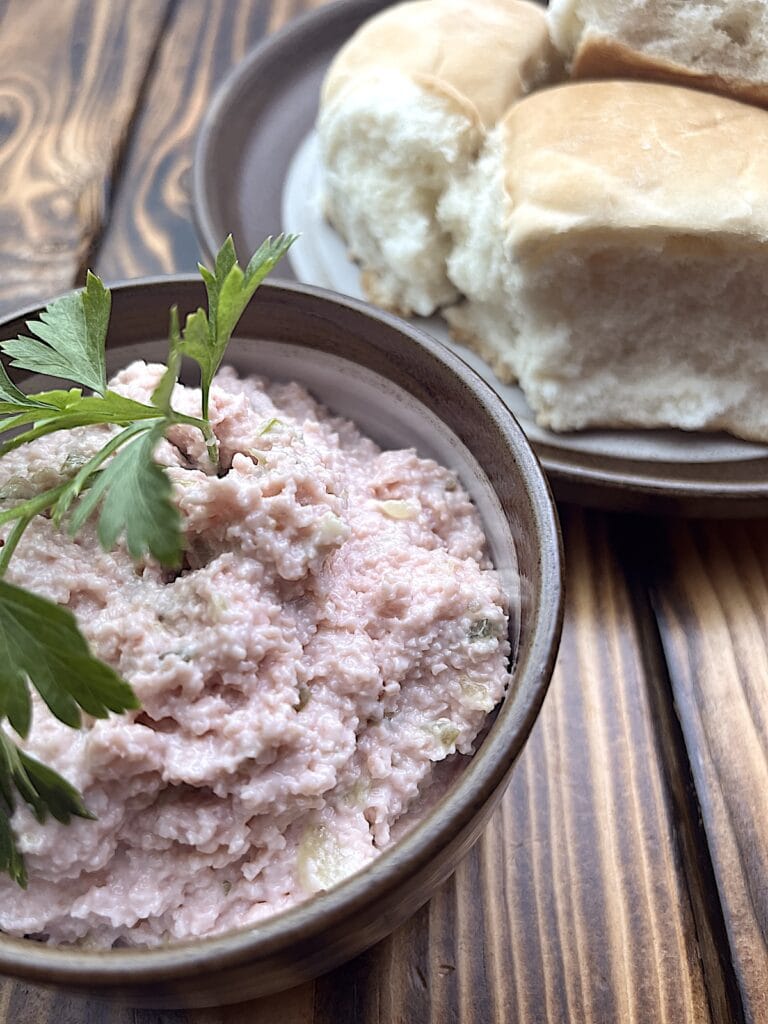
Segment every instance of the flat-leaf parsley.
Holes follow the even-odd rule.
[[[209,390],[237,323],[259,284],[293,244],[293,235],[267,239],[242,271],[230,236],[222,246],[212,271],[200,266],[208,297],[208,312],[200,308],[188,316],[181,331],[177,308],[171,309],[167,368],[148,405],[109,391],[106,376],[106,342],[111,306],[110,291],[89,271],[84,289],[50,303],[38,320],[26,323],[31,335],[0,343],[0,348],[14,367],[63,379],[75,387],[28,395],[19,390],[0,363],[0,456],[53,432],[98,424],[120,427],[91,458],[54,487],[16,503],[0,497],[0,527],[11,525],[0,551],[0,868],[22,886],[27,884],[26,870],[10,824],[19,797],[42,822],[49,814],[66,824],[72,816],[91,817],[79,793],[55,771],[32,758],[14,741],[5,724],[23,740],[32,728],[32,686],[53,713],[64,724],[78,729],[82,711],[98,719],[140,707],[132,688],[110,666],[94,658],[71,612],[2,578],[27,526],[41,513],[51,517],[56,525],[74,534],[94,515],[100,544],[108,550],[122,537],[132,558],[152,557],[165,567],[178,567],[182,553],[181,521],[168,476],[153,456],[157,444],[174,424],[189,424],[201,430],[211,462],[218,463],[218,447],[209,419]],[[201,370],[201,417],[188,416],[173,409],[172,399],[184,355],[193,359]]]

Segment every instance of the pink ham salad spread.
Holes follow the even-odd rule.
[[[97,820],[38,824],[24,807],[12,819],[29,872],[28,891],[0,878],[0,929],[14,935],[89,946],[150,945],[205,936],[256,922],[337,883],[385,850],[429,785],[435,764],[458,752],[469,755],[486,716],[501,698],[509,681],[506,600],[487,555],[479,517],[453,473],[411,451],[382,451],[350,422],[332,418],[300,386],[240,378],[225,368],[212,389],[211,419],[221,446],[224,476],[212,475],[201,434],[180,426],[157,449],[157,460],[168,467],[184,524],[186,555],[180,574],[133,562],[124,547],[105,554],[90,525],[73,540],[42,516],[28,529],[7,577],[73,610],[95,654],[112,665],[133,685],[143,710],[87,723],[79,733],[56,721],[36,697],[33,730],[24,747],[78,787]],[[21,499],[52,485],[101,447],[112,428],[93,427],[46,437],[0,461],[0,497]],[[147,402],[164,368],[137,362],[116,375],[114,389]],[[193,414],[199,412],[200,392],[179,386],[174,407]]]

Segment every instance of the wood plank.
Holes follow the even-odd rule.
[[[660,527],[650,543],[663,554],[664,572],[657,575],[653,592],[677,710],[691,757],[693,774],[707,832],[746,1020],[758,1024],[768,1020],[768,814],[766,802],[768,787],[768,533],[766,521],[746,523],[681,523]]]
[[[186,0],[178,5],[160,51],[152,85],[129,148],[122,182],[117,194],[110,223],[96,257],[96,271],[109,280],[153,274],[195,270],[200,251],[191,221],[190,177],[196,132],[201,118],[220,79],[267,33],[276,30],[303,10],[320,5],[322,1],[271,0]]]
[[[0,297],[0,306],[5,310],[55,294],[72,286],[103,222],[113,167],[119,155],[165,14],[167,0],[134,0],[129,4],[98,3],[93,0],[60,0],[56,3],[9,0],[2,7],[0,26]]]

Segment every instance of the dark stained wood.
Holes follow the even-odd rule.
[[[199,121],[219,81],[266,33],[276,30],[301,11],[320,3],[271,0],[179,0],[160,51],[151,86],[128,151],[121,187],[117,194],[111,221],[96,257],[96,270],[110,280],[176,271],[195,270],[200,253],[191,218],[190,177],[195,137]]]
[[[715,1021],[743,1021],[743,1004],[731,961],[730,949],[706,833],[702,820],[684,736],[676,712],[673,694],[657,624],[645,580],[648,566],[656,564],[647,542],[649,532],[643,520],[627,520],[617,518],[614,522],[613,539],[630,582],[630,591],[649,686],[650,710],[665,772],[664,777],[671,796],[673,817],[691,900],[699,949],[705,974],[712,1016]]]
[[[101,1003],[71,999],[63,995],[29,988],[20,984],[5,983],[0,986],[0,1021],[10,1024],[37,1024],[44,1021],[59,1024],[314,1024],[314,992],[311,984],[282,995],[239,1006],[190,1012],[165,1010],[161,1011],[122,1008]]]
[[[45,298],[72,286],[83,261],[103,223],[113,166],[118,158],[165,15],[167,0],[133,0],[128,4],[95,3],[91,0],[63,0],[47,3],[36,0],[9,0],[0,7],[0,284],[0,306],[4,309]]]
[[[688,749],[715,872],[746,1019],[757,1024],[768,1020],[768,733],[768,522],[760,521],[747,524],[673,524],[659,530],[657,549],[664,557],[666,571],[657,575],[654,597],[677,709]]]

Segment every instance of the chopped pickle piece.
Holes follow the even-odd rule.
[[[450,719],[442,717],[425,727],[428,731],[438,742],[442,746],[446,753],[450,753],[454,747],[456,740],[459,736],[460,730]]]
[[[397,500],[377,501],[377,506],[382,513],[389,518],[396,520],[410,520],[414,519],[418,516],[419,508],[416,502]]]
[[[486,686],[475,682],[467,678],[461,682],[461,688],[463,696],[462,702],[465,707],[474,710],[489,712],[493,709],[495,705]]]
[[[276,417],[272,417],[263,425],[259,431],[259,436],[263,436],[271,432],[276,428],[283,426],[283,421]]]
[[[498,623],[488,618],[480,618],[471,623],[467,634],[470,642],[475,642],[499,638],[503,629],[503,623]]]
[[[336,839],[323,824],[307,829],[300,842],[297,861],[298,878],[301,885],[307,892],[314,893],[329,889],[347,877],[361,865],[357,856],[340,846]]]

